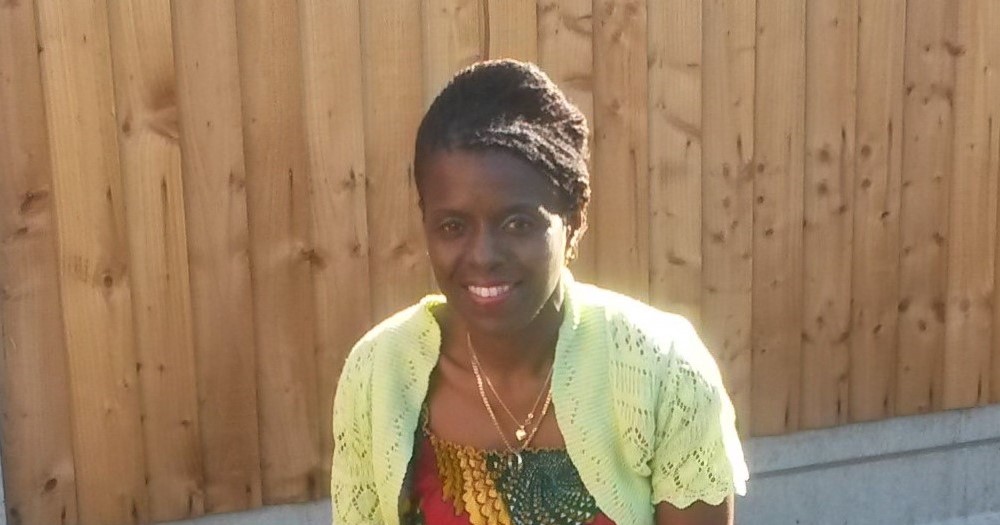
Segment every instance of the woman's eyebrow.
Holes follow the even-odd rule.
[[[449,208],[431,208],[433,209],[428,209],[426,214],[430,217],[438,218],[441,217],[464,217],[468,215],[468,213],[457,209]]]
[[[545,208],[544,203],[517,203],[512,205],[511,205],[504,208],[503,211],[507,213],[518,212],[536,213]]]
[[[500,213],[521,212],[536,212],[546,208],[545,203],[537,202],[529,202],[518,202],[507,205],[499,209]],[[440,214],[468,215],[470,211],[448,206],[443,206],[435,208],[428,208],[428,213],[435,214],[442,213]]]

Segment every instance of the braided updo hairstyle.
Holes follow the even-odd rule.
[[[580,213],[581,229],[573,234],[578,239],[585,224],[585,215],[590,196],[587,141],[589,132],[585,116],[566,97],[551,79],[534,64],[505,59],[477,63],[458,72],[433,102],[424,116],[417,133],[415,152],[415,179],[419,191],[426,161],[439,151],[500,149],[519,157],[539,169],[557,189],[565,205],[562,213]]]

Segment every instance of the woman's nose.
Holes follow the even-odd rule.
[[[470,249],[470,260],[477,265],[488,268],[492,268],[501,262],[503,249],[502,242],[497,233],[488,228],[482,228],[474,237]]]

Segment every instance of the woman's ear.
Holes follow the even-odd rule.
[[[577,256],[579,243],[583,236],[587,228],[586,217],[582,210],[576,210],[568,213],[565,218],[568,232],[567,236],[566,255],[567,262],[574,260]]]

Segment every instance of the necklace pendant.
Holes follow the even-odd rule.
[[[519,428],[515,431],[515,435],[516,439],[520,442],[524,440],[527,436],[527,433],[523,427],[520,428]]]
[[[518,473],[523,466],[523,461],[522,457],[520,453],[515,452],[510,455],[507,459],[507,464],[508,470]]]

